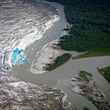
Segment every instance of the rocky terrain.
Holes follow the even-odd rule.
[[[72,91],[76,93],[77,94],[84,96],[86,98],[96,106],[98,110],[109,110],[110,108],[110,104],[108,100],[107,102],[106,95],[102,92],[103,91],[99,89],[96,82],[93,78],[92,74],[89,73],[85,71],[81,71],[77,74],[73,75],[72,81],[71,85],[72,83]]]
[[[37,85],[27,82],[22,81],[14,77],[7,73],[4,74],[0,73],[0,110],[69,110],[70,104],[67,100],[67,98],[66,94],[62,91],[58,89],[54,88],[49,88],[49,87],[45,85],[41,86]]]

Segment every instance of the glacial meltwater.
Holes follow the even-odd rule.
[[[68,62],[54,70],[49,72],[46,72],[42,74],[33,74],[30,70],[32,63],[35,59],[35,57],[37,53],[44,45],[53,40],[57,39],[64,34],[64,29],[67,24],[68,24],[65,17],[64,11],[64,7],[61,5],[57,3],[52,2],[52,3],[42,0],[0,0],[0,67],[1,65],[0,70],[2,72],[6,70],[10,72],[14,77],[16,77],[21,80],[24,81],[40,85],[47,85],[50,87],[57,88],[63,90],[67,95],[69,101],[71,102],[71,110],[73,110],[72,108],[78,108],[78,110],[82,110],[82,108],[86,106],[90,108],[92,109],[90,110],[97,110],[95,106],[90,102],[83,97],[79,95],[74,93],[72,90],[71,84],[71,80],[74,74],[78,73],[81,70],[85,70],[93,74],[94,79],[96,80],[97,84],[101,90],[103,90],[104,94],[106,94],[107,100],[110,100],[110,86],[108,82],[98,73],[97,68],[97,67],[102,66],[106,66],[110,64],[110,58],[109,56],[101,57],[89,58],[74,60],[70,59]]]

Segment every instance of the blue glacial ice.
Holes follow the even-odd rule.
[[[27,58],[23,50],[24,49],[16,48],[15,48],[12,53],[12,54],[11,58],[12,62],[13,65],[20,64],[27,64],[28,60],[27,62]]]
[[[10,71],[12,67],[13,66],[17,64],[17,65],[22,64],[27,64],[28,63],[27,58],[23,50],[24,49],[16,48],[14,49],[0,49],[0,72],[3,74],[7,73],[7,71]]]

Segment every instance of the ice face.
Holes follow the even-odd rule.
[[[25,54],[23,50],[24,49],[17,48],[16,47],[13,51],[11,58],[12,62],[13,65],[18,64],[27,64],[27,59]]]
[[[14,55],[15,55],[14,50],[17,48],[25,50],[29,45],[33,43],[37,40],[40,40],[48,29],[50,29],[54,23],[60,19],[60,18],[56,9],[56,8],[49,3],[44,1],[36,0],[33,2],[28,1],[30,0],[0,0],[0,48],[3,49],[7,50],[8,47],[11,50],[8,56],[9,56],[8,63],[11,65],[13,59],[13,63],[15,64],[17,60],[14,60],[18,58],[15,58]],[[23,53],[19,57],[24,56]]]
[[[9,47],[13,48],[17,46],[24,49],[32,43],[37,40],[41,39],[46,30],[47,30],[51,27],[53,23],[57,21],[59,18],[58,14],[55,8],[56,7],[50,6],[52,5],[47,2],[43,2],[36,0],[36,2],[34,4],[30,2],[22,0],[13,0],[15,1],[9,0],[2,0],[4,1],[0,1],[0,47],[5,48],[8,46]]]

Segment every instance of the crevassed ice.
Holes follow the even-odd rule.
[[[26,0],[1,0],[0,3],[0,48],[5,49],[5,50],[8,48],[12,49],[12,50],[9,56],[10,63],[11,61],[11,56],[13,52],[13,49],[18,48],[25,50],[29,45],[33,43],[37,40],[41,39],[46,31],[57,21],[60,19],[60,18],[57,11],[55,7],[53,7],[50,3],[42,1],[37,0],[35,1],[37,2],[33,3],[28,0],[24,1]]]
[[[51,28],[54,23],[60,19],[57,15],[53,15],[55,16],[52,16],[52,19],[45,23],[42,27],[42,29],[38,29],[38,28],[33,26],[31,30],[32,30],[32,33],[27,34],[23,39],[21,39],[19,44],[17,45],[19,48],[26,49],[26,47],[27,47],[31,44],[35,42],[37,40],[41,39],[46,31],[50,28]]]

